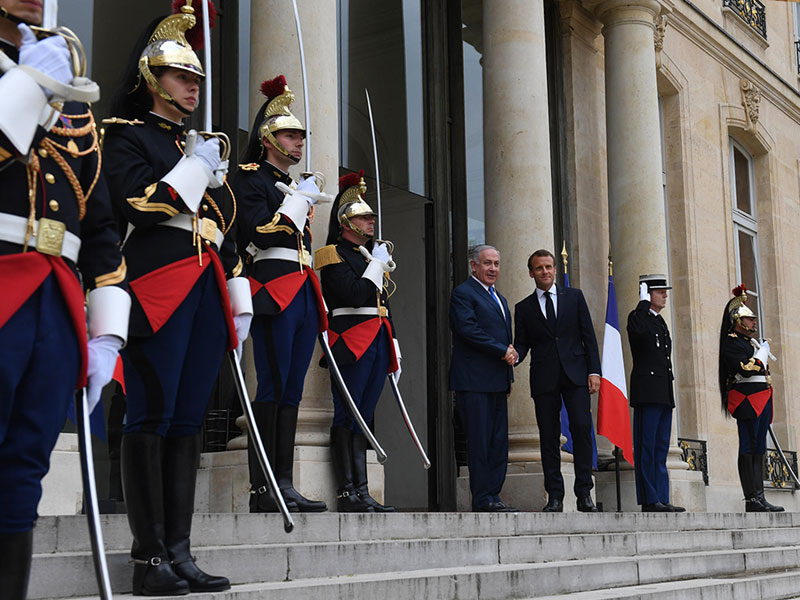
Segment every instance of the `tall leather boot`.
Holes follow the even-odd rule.
[[[164,499],[162,469],[164,453],[164,438],[154,434],[137,432],[123,435],[121,445],[122,482],[129,524],[133,535],[133,543],[131,554],[134,563],[133,594],[149,596],[160,595],[182,595],[190,593],[189,583],[174,573],[165,545],[164,514]]]
[[[377,502],[369,493],[368,487],[367,466],[366,454],[369,444],[365,436],[361,434],[352,434],[353,480],[356,494],[364,503],[372,508],[374,512],[396,512],[396,507],[389,505],[383,505]]]
[[[785,509],[781,506],[774,505],[767,501],[764,494],[763,481],[763,466],[764,454],[760,455],[752,455],[752,461],[754,477],[755,489],[756,495],[761,499],[761,504],[771,512],[783,512]]]
[[[762,503],[757,491],[753,466],[752,456],[748,454],[738,454],[737,466],[745,501],[745,508],[746,512],[768,512],[768,509]]]
[[[0,533],[0,584],[0,596],[9,600],[25,600],[27,592],[31,564],[33,529],[21,532]]]
[[[279,507],[268,486],[266,477],[259,462],[256,451],[251,439],[248,439],[248,461],[251,485],[250,498],[250,513],[279,512]],[[277,403],[253,402],[252,408],[256,424],[271,467],[275,466],[276,448],[276,435]],[[297,505],[293,502],[286,502],[288,509],[292,512],[297,512]]]
[[[363,502],[355,492],[353,481],[353,470],[352,447],[351,443],[352,433],[347,427],[331,427],[331,448],[332,460],[338,485],[337,494],[337,512],[375,512],[372,507]]]
[[[230,582],[226,577],[210,575],[198,568],[190,549],[190,539],[201,440],[199,435],[166,438],[165,443],[163,475],[165,523],[165,541],[167,550],[175,574],[187,581],[191,592],[217,592],[230,589]]]
[[[274,459],[276,479],[285,503],[293,502],[301,512],[323,512],[327,510],[326,502],[310,500],[301,495],[293,486],[293,471],[295,439],[298,416],[298,406],[279,406],[277,410],[276,437],[276,454]]]

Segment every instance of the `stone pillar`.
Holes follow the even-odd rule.
[[[534,291],[534,283],[528,276],[526,262],[529,254],[540,247],[556,252],[554,244],[547,78],[543,3],[526,0],[493,0],[483,2],[483,71],[485,199],[486,243],[495,245],[501,253],[501,273],[498,287],[512,306]],[[518,370],[509,403],[509,469],[503,496],[509,503],[524,509],[541,508],[545,501],[537,430],[528,380],[529,358]],[[526,473],[537,473],[532,495],[530,478]]]
[[[297,0],[302,27],[310,103],[310,129],[307,140],[310,146],[313,170],[323,172],[327,179],[325,191],[333,195],[337,194],[339,158],[337,14],[336,0]],[[251,82],[250,123],[264,100],[258,89],[263,80],[284,74],[296,98],[291,109],[305,125],[309,120],[304,113],[303,82],[295,21],[291,4],[281,0],[264,0],[252,3],[251,14],[250,76]],[[309,497],[325,499],[331,506],[335,497],[335,486],[330,468],[328,446],[332,407],[328,372],[316,366],[320,351],[316,351],[306,378],[298,423],[295,460],[295,486]],[[314,242],[312,251],[324,245],[330,208],[329,204],[317,206],[312,230]],[[305,159],[291,171],[296,177],[305,166]]]

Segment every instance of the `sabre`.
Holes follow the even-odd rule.
[[[211,60],[210,17],[210,4],[211,0],[203,0],[205,4],[203,9],[202,22],[203,32],[205,44],[204,45],[204,58],[206,75],[205,80],[205,100],[204,123],[204,129],[208,132],[212,132],[212,67]]]
[[[270,465],[253,413],[240,365],[233,349],[227,353],[236,383],[236,391],[248,424],[248,429],[250,436],[250,441],[254,446],[258,460],[268,482],[271,491],[277,503],[284,520],[284,530],[288,533],[294,529],[294,522],[282,496]]]
[[[423,460],[423,465],[426,470],[430,468],[431,464],[429,459],[418,437],[405,407],[394,373],[390,373],[387,377],[390,383],[391,388],[394,394],[406,425],[411,436]]]
[[[84,496],[84,505],[87,516],[95,572],[100,598],[104,600],[112,599],[111,585],[105,553],[103,537],[99,517],[98,499],[95,481],[90,426],[90,421],[86,388],[85,387],[75,395],[79,448]]]
[[[386,462],[387,456],[385,452],[367,425],[359,411],[345,383],[332,352],[329,343],[326,330],[317,335],[327,361],[330,371],[355,420],[361,429],[364,435],[376,453],[378,462],[382,464]]]
[[[790,474],[796,486],[800,489],[800,480],[793,470],[784,453],[773,430],[772,424],[770,424],[768,428],[769,433],[772,440],[781,458],[784,465]]]
[[[296,0],[292,0],[294,12],[299,49],[303,88],[303,94],[304,112],[306,132],[305,149],[304,148],[306,173],[311,174],[311,131],[308,90],[307,83],[307,75],[301,24]]]
[[[373,153],[375,165],[375,172],[377,199],[378,226],[377,237],[378,241],[382,239],[382,220],[381,197],[381,193],[379,169],[379,164],[378,160],[376,139],[373,115],[370,98],[368,90],[365,87],[365,92],[368,110],[372,139]]]

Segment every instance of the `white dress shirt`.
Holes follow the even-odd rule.
[[[504,318],[506,317],[504,309],[502,303],[499,298],[499,296],[494,296],[490,290],[490,286],[486,285],[473,275],[471,277],[481,285],[486,291],[493,300],[495,300],[499,307]],[[495,290],[495,294],[497,294],[496,289]]]
[[[558,312],[557,287],[554,283],[547,291],[543,290],[537,287],[536,290],[537,295],[542,313],[547,320],[546,307],[546,301],[545,294],[550,292],[551,298],[553,303],[554,313],[557,317]]]

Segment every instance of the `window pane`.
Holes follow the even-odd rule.
[[[750,178],[749,174],[750,166],[750,162],[746,156],[735,146],[733,146],[735,187],[736,197],[736,207],[740,210],[748,214],[752,214],[750,187]]]
[[[753,236],[742,230],[738,230],[739,254],[739,263],[741,275],[741,279],[747,288],[758,294],[756,271],[755,239]]]

